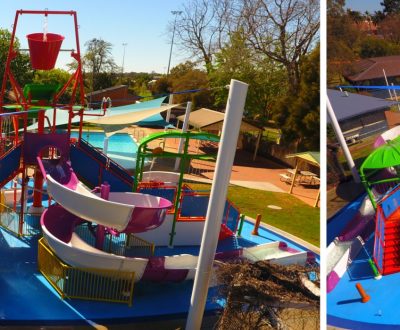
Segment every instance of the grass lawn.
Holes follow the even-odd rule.
[[[350,146],[349,147],[350,152],[357,168],[359,169],[366,157],[374,150],[373,145],[376,139],[379,134],[378,134],[364,139],[360,142]],[[338,155],[339,162],[341,162],[345,170],[345,175],[351,175],[351,171],[349,169],[343,153],[341,149]]]
[[[320,246],[320,212],[319,208],[314,208],[304,203],[293,196],[286,193],[279,193],[246,188],[235,186],[230,186],[228,190],[228,199],[236,205],[242,213],[255,219],[258,213],[262,215],[262,222],[269,224],[301,238],[317,246]],[[207,184],[195,184],[191,183],[190,185],[193,189],[200,190],[208,190],[212,187]],[[268,208],[267,205],[274,205],[282,207],[281,211]]]

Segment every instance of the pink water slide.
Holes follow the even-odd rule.
[[[163,198],[139,193],[119,192],[110,192],[108,200],[101,198],[100,195],[92,192],[78,179],[68,161],[52,160],[42,160],[39,156],[37,159],[40,169],[47,180],[47,190],[50,196],[65,209],[76,216],[89,221],[127,233],[136,233],[148,231],[156,228],[161,225],[165,218],[167,209],[173,206],[171,202]]]

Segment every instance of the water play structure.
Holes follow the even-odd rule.
[[[328,276],[327,280],[328,298],[328,323],[335,326],[354,329],[388,329],[397,328],[400,323],[400,319],[392,309],[393,299],[398,296],[392,285],[399,277],[400,265],[398,261],[399,220],[398,213],[400,201],[398,167],[400,163],[400,143],[398,135],[399,127],[394,127],[378,137],[374,144],[375,150],[371,152],[361,165],[359,170],[361,180],[367,192],[336,214],[328,223]]]
[[[85,320],[120,319],[124,320],[171,315],[185,315],[189,309],[189,296],[194,278],[199,267],[212,268],[220,262],[240,258],[252,261],[267,260],[280,264],[314,264],[316,256],[299,245],[271,231],[260,228],[260,235],[250,235],[251,224],[233,203],[226,198],[227,181],[217,187],[226,191],[215,193],[223,199],[213,200],[209,192],[196,191],[185,180],[185,172],[193,160],[216,161],[216,153],[199,152],[199,145],[212,142],[226,153],[221,137],[209,133],[172,130],[147,136],[140,141],[137,152],[135,171],[128,171],[85,140],[82,132],[85,121],[104,128],[107,135],[119,130],[122,122],[127,126],[170,109],[174,105],[162,105],[164,98],[141,103],[138,107],[118,109],[111,115],[106,101],[102,109],[93,112],[85,107],[77,17],[74,11],[33,11],[19,10],[16,14],[0,96],[0,248],[4,257],[0,263],[1,268],[8,267],[9,272],[1,272],[2,282],[0,290],[8,294],[7,305],[0,305],[2,320],[13,323],[28,321],[36,324],[64,322],[71,323]],[[76,50],[71,51],[71,57],[77,62],[76,70],[65,85],[29,84],[21,88],[13,75],[11,65],[17,51],[14,47],[18,21],[22,15],[67,15],[73,18]],[[42,32],[27,35],[32,69],[49,70],[55,67],[62,42],[71,42],[61,34]],[[205,311],[214,311],[224,305],[207,299],[207,294],[216,295],[218,291],[211,289],[218,284],[211,281],[202,291]],[[15,305],[23,295],[34,309],[21,315]],[[167,150],[168,139],[180,140],[182,148],[176,150]],[[8,84],[16,96],[16,102],[11,104],[5,102]],[[72,99],[62,105],[59,100],[69,87]],[[140,293],[132,309],[134,282]],[[71,138],[72,123],[78,126],[78,138]],[[209,250],[210,259],[206,262],[202,257],[201,248]],[[215,237],[202,246],[211,230]],[[233,159],[234,151],[227,157],[218,156],[219,160]],[[218,175],[229,181],[228,170]],[[236,146],[236,141],[231,140],[228,147]],[[232,90],[229,99],[235,101]],[[230,164],[223,164],[222,168],[228,169]],[[65,129],[59,130],[58,125],[65,125]],[[176,304],[171,304],[171,296],[175,299]],[[168,169],[154,169],[164,166]]]

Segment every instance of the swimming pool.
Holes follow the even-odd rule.
[[[107,156],[114,160],[116,162],[123,167],[127,169],[134,169],[136,165],[136,156],[138,147],[133,138],[129,134],[123,133],[118,133],[113,135],[109,138]],[[96,132],[84,131],[82,134],[82,139],[86,141],[95,147],[103,150],[105,135],[105,133],[101,132]],[[71,134],[71,138],[78,138],[78,132],[74,130]]]

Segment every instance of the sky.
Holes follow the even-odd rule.
[[[94,38],[100,38],[113,44],[112,55],[117,65],[122,67],[124,48],[123,43],[127,43],[125,48],[124,67],[124,72],[151,72],[166,73],[168,64],[172,35],[167,31],[168,23],[174,20],[171,10],[181,10],[184,0],[107,0],[29,0],[16,0],[8,1],[2,0],[0,4],[0,28],[11,30],[16,10],[72,10],[77,12],[81,53],[85,50],[85,42]],[[61,48],[70,49],[76,49],[73,20],[72,16],[50,15],[48,19],[48,32],[60,34],[66,37]],[[19,15],[16,34],[20,41],[22,48],[27,48],[26,34],[43,32],[45,19],[43,15]],[[171,64],[171,68],[190,58],[174,44]],[[72,62],[70,55],[64,52],[59,55],[56,67],[65,68],[65,64]]]
[[[382,9],[380,5],[381,1],[383,0],[346,0],[346,8],[349,8],[356,11],[363,13],[367,11],[371,13]]]

